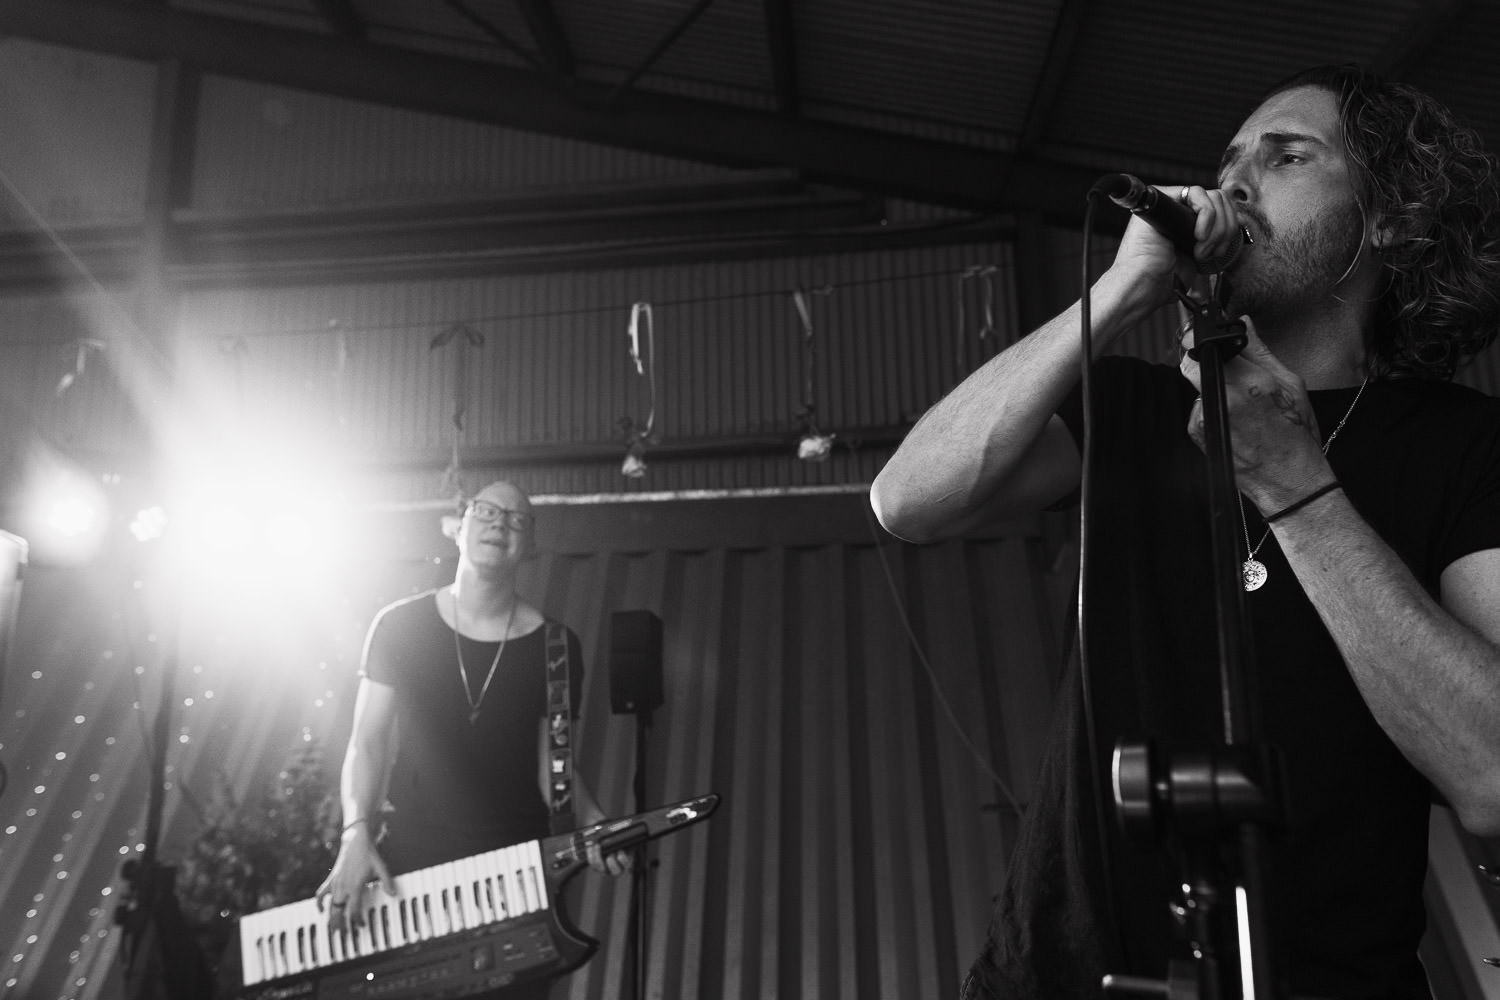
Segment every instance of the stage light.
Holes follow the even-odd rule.
[[[99,552],[106,538],[110,522],[110,505],[100,478],[56,455],[38,452],[28,457],[27,483],[18,512],[17,532],[30,539],[37,562],[65,565],[82,565],[92,560]]]
[[[166,512],[161,506],[154,506],[137,512],[129,527],[132,536],[142,543],[153,541],[162,537],[166,532],[168,521]]]
[[[54,498],[47,507],[44,525],[60,538],[75,539],[96,532],[104,515],[97,504],[90,498],[75,494]]]

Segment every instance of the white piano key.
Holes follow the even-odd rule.
[[[492,874],[488,866],[475,865],[470,890],[474,900],[475,908],[484,923],[494,923],[500,919],[495,905]]]
[[[285,908],[291,921],[298,929],[299,937],[297,957],[297,971],[305,971],[315,969],[319,967],[314,943],[320,926],[326,919],[325,914],[319,910],[315,899],[308,899],[290,905]]]
[[[458,881],[466,926],[477,927],[489,922],[482,911],[475,890],[478,880],[479,869],[473,858],[464,858],[457,862]]]
[[[327,914],[325,910],[318,910],[314,903],[314,915],[310,945],[313,968],[321,968],[331,964],[328,947]]]
[[[240,919],[240,938],[242,977],[244,983],[248,985],[260,982],[266,978],[262,953],[259,947],[259,938],[260,914],[250,914]]]
[[[382,950],[389,950],[399,945],[392,934],[392,923],[394,904],[393,898],[382,891],[376,909],[376,938],[377,946]]]
[[[521,846],[529,886],[535,901],[532,912],[547,909],[549,905],[543,873],[543,861],[539,842],[532,841]]]
[[[422,932],[419,919],[420,895],[419,873],[411,872],[396,877],[399,903],[398,910],[400,914],[403,927],[403,935],[409,943],[422,940]]]
[[[518,875],[517,852],[512,848],[505,848],[502,852],[503,859],[502,872],[503,879],[502,884],[505,903],[505,919],[511,919],[523,915],[526,911],[524,905],[524,895],[519,883]]]
[[[435,901],[440,913],[439,924],[444,934],[452,934],[464,930],[462,915],[458,910],[456,897],[453,884],[453,866],[451,862],[440,865],[435,875],[439,885]]]
[[[477,897],[483,919],[487,923],[494,923],[504,919],[498,895],[496,879],[498,868],[497,852],[489,852],[476,859],[475,879],[477,883]]]
[[[455,899],[453,889],[453,864],[449,862],[435,867],[434,874],[434,907],[438,917],[437,924],[439,933],[445,935],[455,933],[463,929],[461,915],[455,913]]]
[[[520,904],[520,913],[528,914],[534,911],[537,907],[527,869],[525,854],[521,847],[512,848],[511,869],[513,873],[514,890]]]
[[[418,940],[430,940],[434,935],[431,905],[431,880],[426,868],[412,873],[414,925]]]

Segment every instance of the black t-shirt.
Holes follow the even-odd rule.
[[[1107,357],[1095,368],[1095,502],[1087,612],[1093,702],[1100,733],[1092,771],[1077,670],[1070,675],[986,948],[973,970],[971,995],[1003,997],[1097,997],[1103,971],[1162,977],[1173,946],[1166,905],[1181,878],[1172,857],[1123,844],[1116,831],[1108,766],[1116,739],[1152,740],[1163,746],[1217,743],[1222,737],[1204,457],[1184,432],[1195,392],[1176,368]],[[1344,997],[1427,996],[1416,954],[1425,920],[1422,896],[1430,787],[1376,724],[1272,535],[1257,554],[1270,573],[1265,587],[1247,596],[1263,741],[1281,752],[1287,778],[1288,838],[1273,845],[1270,858],[1271,920],[1284,970],[1297,994]],[[1447,382],[1391,380],[1370,383],[1327,455],[1352,504],[1434,595],[1444,568],[1463,555],[1500,546],[1500,401]],[[1312,392],[1312,404],[1325,439],[1350,407],[1356,388]],[[1080,397],[1076,392],[1061,412],[1076,441],[1082,442]],[[1244,507],[1251,542],[1259,541],[1265,525],[1248,500]],[[1100,864],[1100,836],[1110,839],[1110,866]]]
[[[539,785],[539,724],[546,718],[545,625],[507,642],[472,725],[455,646],[455,632],[440,617],[434,591],[393,603],[378,614],[367,638],[361,673],[396,690],[398,742],[387,795],[386,837],[380,848],[397,873],[547,836],[550,813]],[[463,638],[459,639],[472,696],[477,699],[501,643]],[[580,703],[583,663],[578,636],[566,629],[573,713]]]

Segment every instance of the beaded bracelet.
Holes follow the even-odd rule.
[[[1285,517],[1301,509],[1317,499],[1333,491],[1342,488],[1340,481],[1334,480],[1295,502],[1278,512],[1263,518],[1264,523],[1269,524]]]

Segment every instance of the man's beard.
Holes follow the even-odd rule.
[[[1329,305],[1337,293],[1337,284],[1352,270],[1364,240],[1364,219],[1357,204],[1349,200],[1340,210],[1303,222],[1295,231],[1279,232],[1258,215],[1248,213],[1257,238],[1244,267],[1234,269],[1230,275],[1233,291],[1230,303],[1230,315],[1247,315],[1261,325],[1273,324]]]

